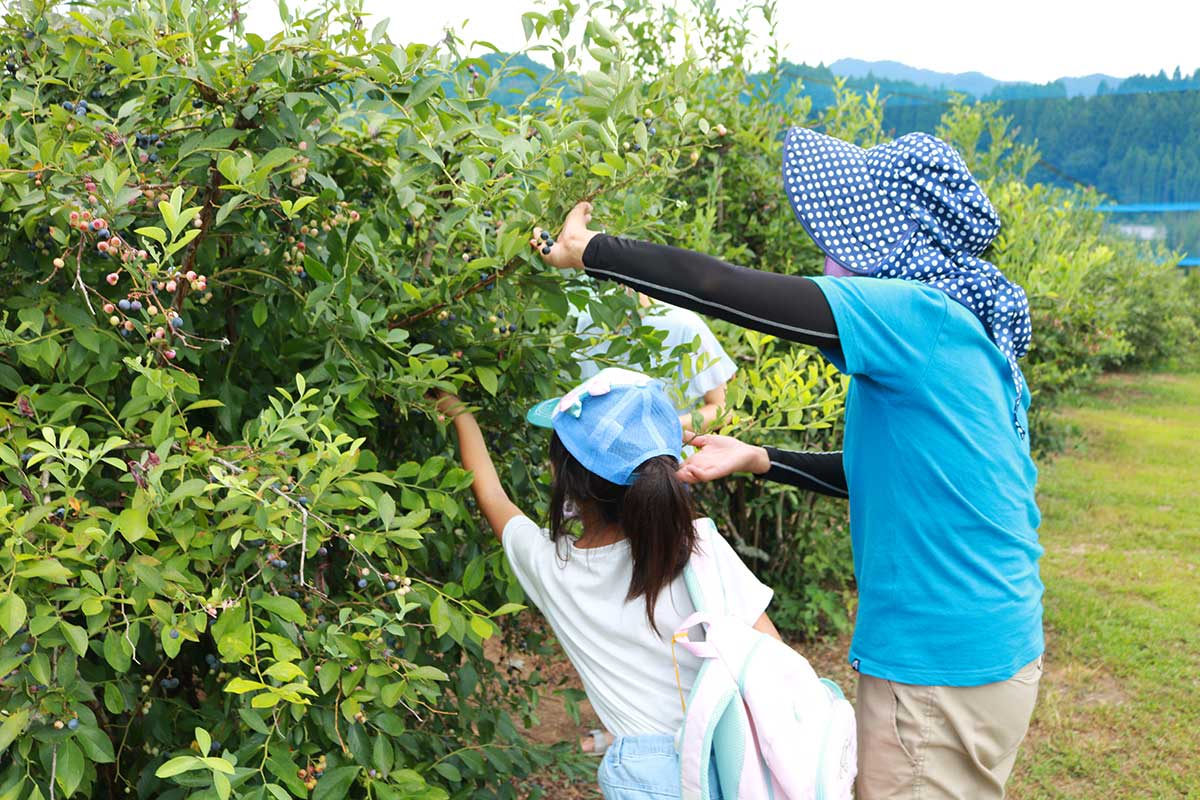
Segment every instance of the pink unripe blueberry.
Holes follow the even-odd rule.
[[[119,280],[119,273],[114,272],[110,273],[106,276],[106,281],[111,285],[116,285]]]
[[[188,281],[194,281],[197,277],[197,273],[193,270],[189,270],[185,276]]]
[[[79,221],[78,226],[79,230],[84,231],[90,231],[90,226],[87,221]]]
[[[138,258],[140,259],[144,259],[148,257],[148,252],[143,249],[138,251]]]
[[[104,313],[112,314],[115,310],[115,305],[111,303],[106,303],[103,307]]]
[[[54,267],[60,269],[64,267],[65,263],[63,259],[59,257],[54,259],[52,263]]]
[[[113,236],[109,241],[110,246],[115,247],[121,247],[122,241],[118,236]]]
[[[89,193],[94,193],[97,187],[95,183],[89,180],[85,185],[85,190]]]
[[[157,327],[154,333],[154,339],[162,339],[165,335],[165,330],[161,327]]]
[[[141,163],[146,163],[148,160],[148,154],[144,152],[140,152],[138,158]]]
[[[98,205],[98,200],[97,196],[93,194],[89,194],[88,199],[89,204],[94,205]]]
[[[135,327],[134,323],[130,320],[126,320],[124,323],[124,328],[129,331],[133,331]]]
[[[305,141],[301,141],[298,145],[298,149],[302,151],[306,151],[308,147],[308,143]]]
[[[79,212],[75,211],[71,211],[69,215],[69,219],[72,224],[78,223],[80,217]]]
[[[177,283],[173,280],[168,280],[165,285],[166,292],[173,293],[177,290]]]
[[[173,349],[167,349],[163,351],[163,356],[169,360],[174,359],[176,355],[176,351]]]
[[[360,219],[360,215],[357,211],[353,210],[349,214],[351,221],[356,222]]]
[[[91,215],[90,211],[84,210],[81,214],[81,220],[87,221],[91,219]]]
[[[201,279],[194,284],[194,288],[198,291],[205,291],[207,287],[206,281],[205,279]]]
[[[107,226],[106,222],[101,218],[97,218],[92,221],[92,225],[93,229],[98,231],[106,228]]]
[[[98,251],[102,253],[109,251],[109,243],[105,241],[100,241],[97,245]]]

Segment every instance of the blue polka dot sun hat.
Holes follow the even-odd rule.
[[[1029,307],[1024,290],[993,265],[979,257],[1000,231],[999,216],[956,150],[946,143],[926,133],[912,133],[868,149],[804,128],[792,127],[784,138],[783,185],[797,218],[821,250],[834,261],[857,275],[918,281],[943,292],[972,311],[1010,364],[1019,406],[1024,384],[1017,361],[1027,353],[1031,338]]]

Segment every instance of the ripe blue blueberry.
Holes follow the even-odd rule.
[[[130,307],[133,312],[140,312],[143,307],[140,301],[136,300],[130,301]]]
[[[397,582],[389,580],[386,584],[386,588],[389,590],[397,589]]]
[[[183,327],[184,323],[183,319],[180,317],[174,317],[170,323],[171,327],[175,328],[179,328]]]
[[[328,555],[328,549],[323,546],[318,549],[318,555],[324,557]]]
[[[548,232],[546,231],[542,231],[539,236],[543,241],[548,240],[549,240],[550,236]]]
[[[153,152],[149,154],[148,160],[153,163],[158,161],[158,154]]]
[[[194,108],[202,108],[204,104],[203,100],[199,98],[195,98],[197,99],[193,99],[192,104]]]
[[[308,497],[304,496],[300,496],[296,501],[302,506],[308,507],[309,502]]]
[[[360,578],[357,582],[358,589],[364,588],[368,585],[368,581],[364,578]]]
[[[127,299],[121,299],[118,303],[118,307],[123,311],[129,312],[132,306],[131,302]]]
[[[32,456],[32,452],[26,451],[21,453],[20,460],[21,458],[22,463],[28,463]]]
[[[20,645],[19,652],[22,654],[28,654],[32,649],[32,645],[28,642],[24,642]]]
[[[509,332],[514,332],[517,330],[517,326],[515,324],[511,324],[507,327]]]
[[[574,172],[572,169],[566,169],[564,173],[565,177],[569,178],[573,176]]]
[[[178,630],[172,629],[169,634],[171,639],[178,639],[180,635]]]
[[[76,106],[75,110],[75,114],[81,117],[86,116],[87,112],[87,108],[83,105],[81,100],[81,104]]]
[[[78,719],[72,718],[67,723],[67,728],[72,731],[77,729],[79,725]]]
[[[542,254],[545,255],[549,255],[553,249],[549,246],[544,246],[541,250]]]
[[[75,108],[74,104],[68,101],[64,101],[62,104],[63,109],[69,112],[74,112]]]

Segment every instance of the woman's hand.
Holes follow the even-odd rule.
[[[770,468],[770,461],[765,448],[746,444],[732,437],[712,434],[693,437],[687,444],[696,447],[697,451],[685,461],[676,474],[684,483],[696,483],[712,481],[737,472],[750,472],[756,474],[765,474]]]
[[[561,269],[584,269],[582,257],[587,245],[597,232],[589,230],[587,226],[591,219],[592,209],[591,203],[584,201],[577,204],[568,214],[557,240],[540,227],[535,227],[529,242],[547,263]]]

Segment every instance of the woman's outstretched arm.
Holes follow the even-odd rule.
[[[605,235],[587,229],[592,207],[587,203],[579,203],[568,216],[557,241],[541,239],[541,230],[536,228],[531,242],[548,262],[561,268],[582,268],[593,277],[615,280],[666,302],[788,340],[824,347],[838,346],[837,328],[828,301],[816,283],[805,277],[770,273],[734,266],[716,258],[683,249]]]

